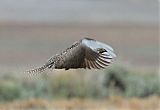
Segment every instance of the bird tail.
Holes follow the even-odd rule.
[[[30,74],[40,73],[44,72],[48,67],[48,65],[44,65],[42,66],[28,71],[26,72]]]
[[[27,71],[27,73],[32,74],[41,73],[45,71],[47,69],[54,68],[55,67],[54,64],[54,58],[52,57],[42,66],[37,68]]]

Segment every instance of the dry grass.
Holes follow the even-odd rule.
[[[38,99],[32,99],[20,101],[16,101],[8,103],[2,104],[1,102],[0,109],[5,110],[16,110],[37,109],[44,109],[51,110],[49,109],[60,110],[159,110],[160,108],[160,101],[159,103],[160,97],[154,96],[151,97],[142,99],[136,98],[129,99],[125,99],[121,97],[110,97],[109,99],[105,100],[99,100],[81,99],[74,99],[66,100],[62,99],[49,101],[50,100]]]

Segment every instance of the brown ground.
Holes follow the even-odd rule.
[[[125,99],[121,97],[112,97],[106,100],[92,100],[86,99],[88,100],[80,99],[62,100],[54,100],[50,101],[42,99],[31,99],[23,101],[16,101],[11,103],[3,104],[0,105],[0,109],[7,110],[22,110],[31,109],[35,110],[40,109],[53,110],[159,110],[160,108],[160,101],[159,103],[160,97],[152,96],[152,97],[141,99],[135,98],[129,99]]]

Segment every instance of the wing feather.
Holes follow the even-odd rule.
[[[94,53],[93,57],[92,55],[91,57],[93,64],[94,64],[96,69],[101,69],[102,67],[98,65],[100,64],[97,64],[96,59],[98,58],[96,54]]]
[[[110,62],[111,64],[113,58],[116,57],[116,56],[113,49],[111,49],[113,48],[105,44],[98,41],[97,41],[90,39],[84,39],[80,42],[82,42],[82,46],[83,44],[85,48],[85,63],[86,67],[90,69],[93,68],[98,69],[105,68],[110,65]],[[103,52],[102,53],[98,51],[99,47],[101,49],[107,50]]]
[[[94,59],[95,60],[91,55],[90,60],[90,61],[92,68],[97,69],[98,69],[96,66]]]
[[[93,39],[87,38],[83,38],[85,39],[81,39],[81,40],[74,43],[69,47],[63,51],[61,53],[57,54],[49,59],[42,67],[38,68],[28,71],[30,73],[39,73],[44,71],[47,69],[53,68],[56,69],[60,69],[64,68],[67,70],[71,68],[75,68],[74,69],[78,68],[99,69],[103,69],[110,65],[112,63],[112,59],[116,57],[116,55],[112,47],[104,43],[97,41]]]
[[[87,59],[87,68],[90,69],[91,69],[91,66],[89,61]]]

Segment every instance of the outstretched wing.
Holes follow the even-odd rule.
[[[113,58],[116,57],[116,56],[113,49],[108,45],[90,38],[85,38],[81,40],[77,42],[76,42],[71,46],[61,53],[56,55],[53,57],[52,57],[41,67],[28,71],[26,72],[33,73],[39,73],[44,71],[47,69],[51,68],[60,69],[64,68],[67,70],[71,68],[75,68],[73,69],[80,68],[87,68],[92,69],[90,68],[98,69],[107,68],[105,67],[111,64]]]
[[[113,47],[111,47],[106,44],[102,43],[98,41],[96,41],[92,39],[91,39],[86,38],[81,40],[83,46],[84,44],[85,50],[85,62],[84,62],[87,68],[91,69],[92,68],[99,69],[106,68],[104,67],[109,66],[112,61],[113,58],[116,57],[116,56],[113,49],[111,48]]]

